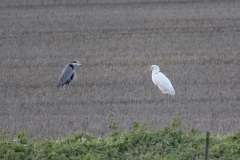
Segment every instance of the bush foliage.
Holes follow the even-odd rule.
[[[29,140],[27,132],[21,131],[17,134],[15,139],[11,139],[10,136],[7,136],[8,132],[4,131],[1,132],[0,153],[0,159],[10,159],[12,160],[16,159],[29,160],[35,159],[48,160],[62,160],[69,159],[74,160],[81,159],[85,160],[100,159],[109,159],[113,160],[130,159],[142,159],[146,160],[151,159],[180,159],[184,160],[193,159],[203,159],[204,155],[205,135],[193,129],[188,132],[176,129],[181,125],[181,120],[178,118],[174,118],[170,126],[160,130],[148,130],[145,124],[134,123],[131,131],[119,133],[118,128],[118,123],[115,122],[111,123],[109,127],[112,131],[111,135],[106,138],[97,138],[84,133],[77,133],[66,138],[60,138],[55,140],[44,138],[41,140]],[[210,138],[210,149],[209,153],[210,159],[237,159],[240,155],[240,132],[225,136],[220,136],[212,135]]]

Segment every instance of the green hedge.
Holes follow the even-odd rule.
[[[113,123],[108,127],[112,130],[112,134],[106,138],[98,138],[82,133],[77,133],[71,136],[54,140],[44,138],[41,140],[29,140],[27,132],[20,131],[17,135],[15,139],[8,138],[3,130],[1,133],[0,152],[0,159],[4,159],[15,160],[13,159],[32,160],[38,159],[45,160],[65,160],[67,159],[76,160],[80,159],[85,160],[103,159],[118,160],[134,159],[139,160],[157,159],[174,160],[204,159],[204,155],[205,135],[195,130],[191,130],[190,132],[185,132],[177,129],[180,124],[178,119],[174,119],[170,126],[160,130],[148,130],[144,124],[139,124],[135,122],[131,131],[119,133],[117,123]],[[209,155],[210,159],[238,159],[240,156],[240,132],[225,136],[220,136],[212,135],[210,138],[210,146]]]

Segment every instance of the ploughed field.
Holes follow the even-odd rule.
[[[180,0],[171,2],[165,1],[112,1],[104,0],[100,2],[91,0],[79,3],[74,1],[47,1],[22,0],[18,1],[6,1],[0,4],[0,68],[0,130],[5,129],[14,133],[22,129],[29,130],[33,137],[39,137],[43,135],[49,137],[61,137],[78,131],[85,132],[98,136],[107,136],[110,132],[107,126],[114,121],[119,123],[120,130],[130,130],[133,122],[145,122],[149,128],[160,129],[168,125],[173,117],[177,114],[182,118],[182,130],[188,130],[194,128],[204,132],[209,131],[215,134],[226,134],[240,131],[240,6],[240,2],[228,1],[209,2]],[[158,87],[154,85],[151,79],[151,73],[143,72],[153,64],[159,65],[162,72],[170,79],[176,92],[175,96],[162,94]],[[84,63],[77,72],[77,78],[66,87],[59,90],[57,86],[60,75],[64,66],[73,60],[77,60]]]

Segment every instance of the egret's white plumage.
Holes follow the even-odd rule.
[[[175,91],[170,81],[164,74],[160,72],[160,70],[159,66],[155,65],[152,65],[150,68],[145,71],[146,72],[150,71],[151,69],[152,73],[152,80],[155,85],[157,85],[162,92],[162,93],[166,94],[175,95]]]

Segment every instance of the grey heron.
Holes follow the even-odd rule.
[[[65,86],[63,85],[68,85],[73,78],[75,77],[77,69],[78,69],[79,65],[81,65],[78,61],[75,61],[68,63],[64,68],[60,76],[60,80],[58,84],[58,86],[59,88]]]
[[[157,85],[162,92],[162,93],[166,94],[175,95],[175,91],[169,79],[161,72],[160,73],[160,69],[159,66],[155,65],[152,65],[150,68],[145,71],[146,72],[150,71],[151,69],[152,73],[152,80],[155,85]]]

